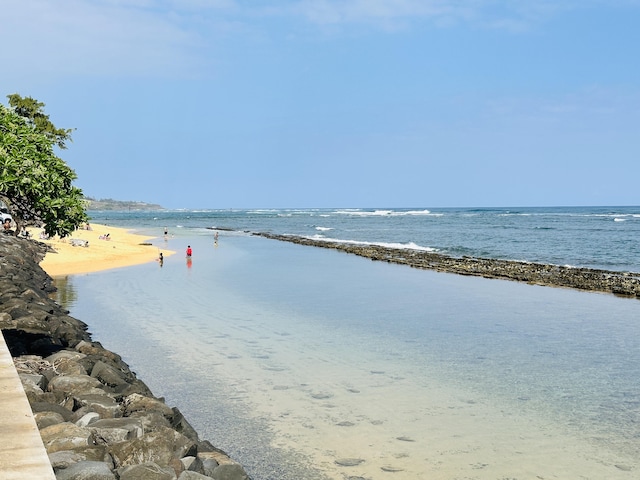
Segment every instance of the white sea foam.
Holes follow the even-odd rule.
[[[351,240],[347,240],[332,238],[327,238],[321,235],[315,235],[313,236],[302,237],[304,238],[308,238],[312,240],[318,240],[330,243],[337,243],[353,245],[368,246],[377,246],[394,249],[403,250],[414,250],[430,252],[437,252],[438,249],[431,247],[426,247],[418,245],[413,242],[404,243],[384,242],[370,242]]]
[[[626,218],[615,217],[614,220],[616,222],[623,222],[627,220]]]
[[[435,214],[428,210],[411,210],[407,211],[385,210],[379,210],[369,211],[345,209],[343,210],[338,210],[334,213],[346,215],[368,217],[378,217],[387,216],[391,217],[398,216],[443,216],[442,212]]]
[[[330,227],[326,227],[316,226],[315,229],[319,231],[329,231],[334,229]]]

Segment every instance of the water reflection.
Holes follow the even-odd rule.
[[[72,276],[66,276],[60,277],[53,278],[53,284],[56,289],[57,290],[49,295],[54,300],[65,309],[70,310],[76,304],[78,296],[76,288],[74,284]]]

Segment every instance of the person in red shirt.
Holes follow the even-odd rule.
[[[189,244],[186,251],[186,256],[189,257],[193,256],[192,255],[192,249]]]

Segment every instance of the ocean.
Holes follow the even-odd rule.
[[[570,207],[562,208],[444,209],[299,209],[126,212],[91,212],[93,222],[125,227],[154,236],[154,249],[178,251],[163,262],[58,279],[58,301],[87,324],[95,340],[119,354],[151,389],[181,411],[200,434],[244,465],[254,480],[325,479],[633,479],[640,474],[640,301],[611,295],[445,274],[374,261],[332,250],[297,245],[250,235],[263,232],[436,251],[447,255],[510,259],[622,271],[640,272],[640,207]],[[195,251],[190,262],[183,255],[188,244]]]

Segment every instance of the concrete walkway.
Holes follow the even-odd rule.
[[[55,480],[55,476],[35,422],[30,406],[5,341],[4,336],[0,334],[0,479],[5,480]]]

